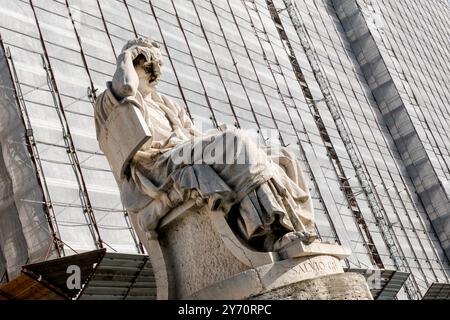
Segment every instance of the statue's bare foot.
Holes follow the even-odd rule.
[[[306,232],[291,232],[284,235],[276,241],[273,245],[273,251],[278,252],[276,251],[280,251],[290,244],[294,242],[299,241],[303,242],[305,244],[310,244],[316,240],[318,239],[317,235]]]

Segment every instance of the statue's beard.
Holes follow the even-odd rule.
[[[161,69],[158,63],[152,63],[154,62],[150,63],[144,68],[148,77],[148,81],[149,85],[153,87],[153,86],[157,85],[160,79],[161,75]]]
[[[141,79],[139,85],[139,91],[144,97],[151,93],[155,91],[158,84],[160,80],[160,75],[162,74],[155,69],[151,72],[146,72],[146,77],[142,78]]]

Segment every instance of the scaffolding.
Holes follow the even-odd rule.
[[[358,203],[357,199],[352,187],[341,163],[335,148],[331,140],[327,129],[323,121],[317,105],[318,101],[315,100],[304,76],[300,65],[296,57],[295,52],[284,29],[278,12],[274,4],[271,0],[267,0],[266,2],[280,37],[284,42],[288,57],[300,85],[306,101],[313,116],[324,145],[327,151],[327,155],[332,163],[343,193],[348,203],[348,207],[352,212],[359,227],[360,233],[364,240],[366,246],[368,250],[374,266],[380,269],[385,268],[371,235]]]
[[[102,245],[110,251],[131,252],[143,250],[133,230],[108,164],[96,145],[93,110],[97,94],[114,73],[117,55],[129,39],[138,36],[150,37],[159,42],[167,64],[159,90],[185,107],[195,124],[205,124],[202,129],[220,128],[225,124],[256,131],[261,142],[269,146],[268,133],[276,132],[274,142],[288,148],[298,157],[310,182],[318,232],[324,241],[335,241],[352,248],[354,254],[346,261],[349,267],[360,270],[381,269],[386,288],[376,292],[382,298],[419,298],[432,283],[448,283],[450,271],[442,249],[426,216],[426,206],[414,192],[415,188],[387,128],[387,121],[377,113],[380,108],[369,85],[372,80],[362,77],[356,54],[338,18],[339,6],[334,7],[332,0],[189,0],[128,0],[114,1],[36,0],[14,1],[0,0],[0,7],[7,18],[0,21],[4,49],[13,85],[0,86],[0,91],[7,90],[16,94],[14,98],[24,128],[20,143],[30,157],[39,185],[39,202],[26,196],[3,200],[28,205],[33,200],[45,225],[45,248],[60,250],[61,256],[93,250]],[[377,39],[385,57],[393,60],[388,72],[397,72],[402,82],[395,82],[423,129],[420,138],[427,140],[427,153],[436,155],[436,170],[441,180],[449,177],[446,140],[450,136],[445,126],[449,119],[442,107],[450,98],[441,92],[449,87],[445,77],[446,66],[441,60],[410,67],[407,62],[418,62],[411,50],[398,51],[399,37],[412,47],[408,32],[386,20],[385,33]],[[382,0],[377,2],[377,13],[395,18],[395,11],[404,5]],[[424,10],[435,13],[429,22],[444,27],[435,6],[424,0]],[[412,14],[398,19],[399,25],[415,25]],[[442,117],[431,119],[425,107],[435,106]],[[37,238],[37,226],[29,221],[27,233]],[[430,48],[436,58],[443,43],[435,43]],[[9,280],[0,260],[0,282]],[[419,10],[420,1],[407,8]],[[419,76],[416,71],[425,71],[425,77]],[[1,116],[10,116],[6,107]],[[5,172],[14,176],[16,168]],[[409,274],[404,289],[398,291]],[[364,0],[368,7],[376,2]],[[430,291],[434,296],[439,287]]]
[[[274,56],[275,61],[271,61],[265,51],[264,44],[268,45],[274,53],[274,49],[268,34],[263,24],[261,29],[259,29],[250,17],[251,26],[261,48],[264,60],[276,86],[277,94],[285,109],[289,119],[290,124],[294,128],[296,127],[290,112],[296,112],[298,117],[301,119],[299,112],[286,80],[282,67],[276,56]],[[320,190],[311,168],[304,149],[300,135],[298,130],[294,129],[298,147],[299,147],[301,153],[300,158],[307,167],[307,172],[311,173],[311,180],[314,185],[314,189],[320,192]],[[254,0],[241,0],[245,6],[246,10],[251,10],[256,13],[256,14],[261,22],[261,15]],[[330,215],[325,206],[325,213],[332,229],[333,234],[336,238],[338,243],[341,243],[341,240],[338,236]],[[287,90],[287,94],[284,94],[281,90],[280,86],[278,85],[276,75],[280,75]],[[284,141],[283,137],[279,128],[277,127],[279,134],[279,138],[282,145],[286,147],[287,145]],[[303,130],[302,134],[308,139],[308,135],[303,125]],[[272,117],[275,118],[272,112]],[[318,231],[319,236],[320,238],[320,233]]]
[[[350,134],[341,116],[339,107],[335,102],[327,79],[323,74],[317,55],[313,46],[310,45],[311,41],[307,29],[299,18],[297,11],[296,4],[290,0],[283,0],[285,6],[300,40],[307,57],[308,61],[312,68],[315,77],[324,96],[325,102],[332,116],[338,131],[352,163],[359,181],[369,202],[371,209],[374,214],[383,237],[396,267],[399,271],[411,273],[411,270],[396,240],[394,233],[378,197],[373,184],[370,178],[366,172],[356,150]],[[405,287],[408,294],[411,299],[419,299],[420,295],[419,290],[413,281],[408,279],[405,283]]]
[[[0,34],[0,46],[7,60],[9,74],[14,87],[14,93],[19,110],[22,117],[22,121],[25,129],[25,136],[29,152],[36,171],[37,178],[44,198],[43,200],[45,211],[52,235],[53,243],[58,254],[61,258],[63,250],[64,250],[60,239],[57,225],[55,223],[55,213],[53,209],[53,204],[50,195],[40,159],[39,152],[36,146],[36,141],[34,137],[33,130],[26,107],[25,101],[23,97],[22,91],[18,82],[17,74],[13,58],[9,49],[5,47],[2,38]],[[50,254],[50,247],[48,252]]]
[[[66,151],[69,156],[70,161],[79,185],[80,198],[83,206],[83,210],[86,215],[93,238],[96,239],[96,244],[99,248],[103,248],[103,243],[100,235],[87,189],[81,169],[77,153],[72,137],[70,128],[67,119],[56,81],[52,69],[46,48],[46,44],[42,34],[40,24],[32,0],[28,0],[32,9],[40,37],[44,52],[43,57],[43,67],[47,74],[48,85],[52,94],[56,110],[62,126],[63,136],[66,147]]]

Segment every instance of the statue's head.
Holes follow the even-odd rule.
[[[132,50],[136,50],[137,54],[133,62],[135,68],[140,80],[139,87],[140,92],[148,91],[148,89],[156,87],[160,80],[161,76],[161,71],[163,63],[159,44],[155,41],[140,37],[129,41],[123,49],[123,51],[131,49]]]

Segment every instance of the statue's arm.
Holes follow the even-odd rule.
[[[127,50],[118,56],[116,71],[113,77],[112,84],[112,90],[115,96],[120,100],[121,100],[127,97],[134,97],[137,92],[139,84],[139,78],[133,65],[133,61],[137,55],[137,50]]]

